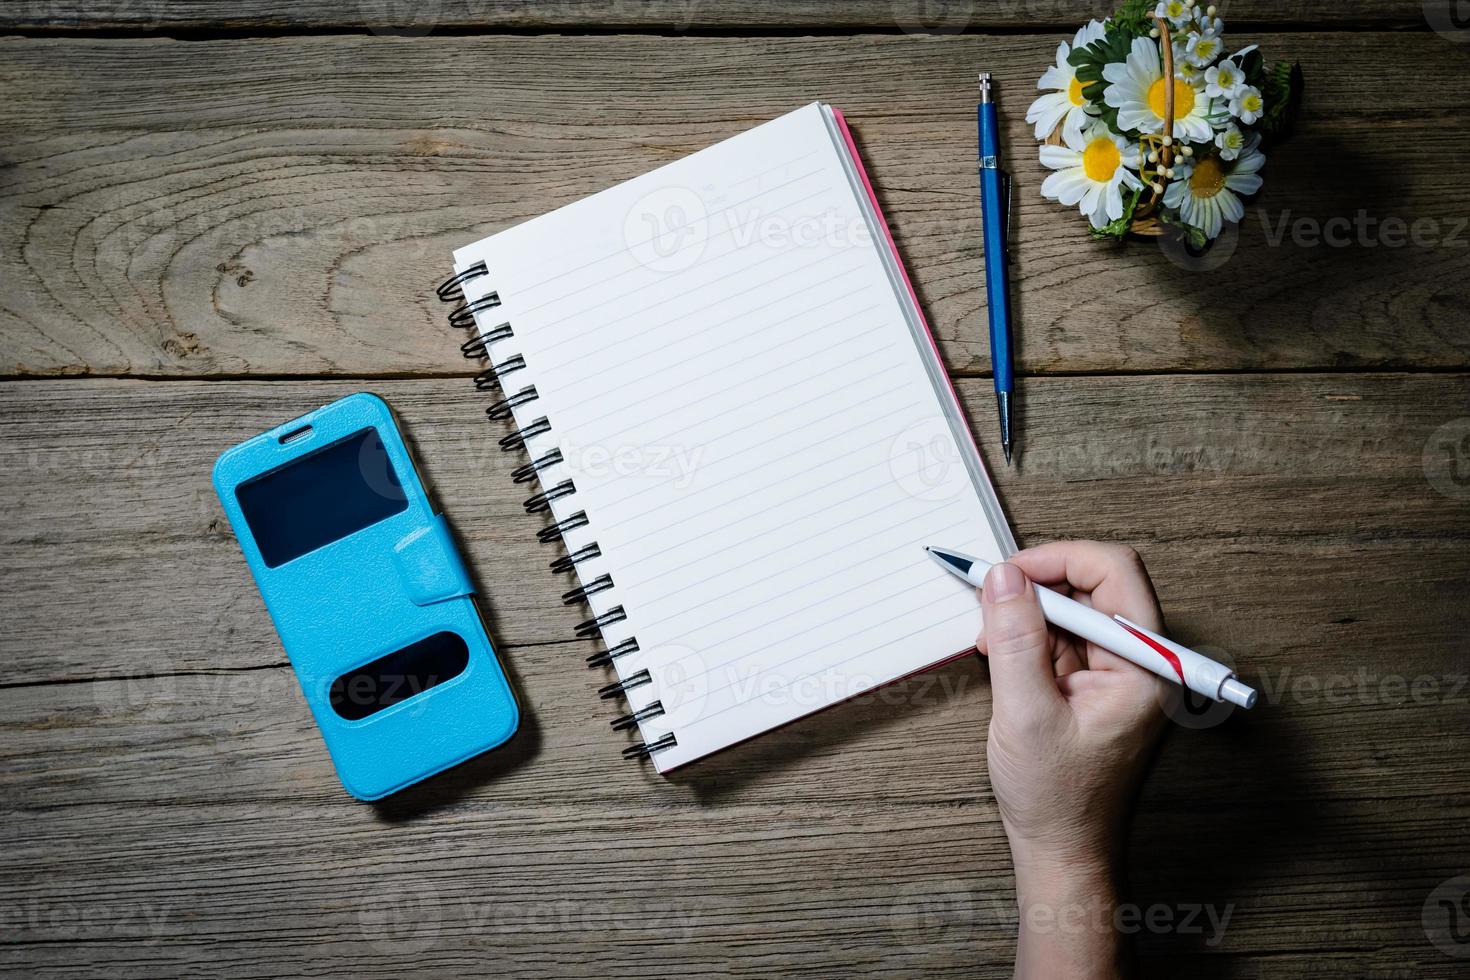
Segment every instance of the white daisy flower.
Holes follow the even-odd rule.
[[[1238,66],[1232,60],[1227,60],[1207,69],[1204,74],[1205,94],[1211,99],[1232,99],[1243,82],[1243,76]]]
[[[1028,109],[1025,121],[1034,124],[1036,138],[1043,141],[1061,124],[1074,135],[1079,134],[1090,116],[1096,115],[1097,111],[1082,93],[1082,83],[1076,78],[1075,69],[1067,61],[1073,49],[1080,49],[1103,37],[1106,29],[1100,21],[1092,20],[1077,32],[1071,46],[1062,41],[1057,50],[1055,65],[1047,69],[1037,83],[1038,89],[1053,90],[1037,98]]]
[[[1126,62],[1109,64],[1104,67],[1104,80],[1109,83],[1104,92],[1104,103],[1118,109],[1118,127],[1123,130],[1137,130],[1144,133],[1158,133],[1163,129],[1167,84],[1173,85],[1173,135],[1190,142],[1205,142],[1212,138],[1213,130],[1209,120],[1213,110],[1212,100],[1199,91],[1188,81],[1178,78],[1165,82],[1158,44],[1146,38],[1135,38]]]
[[[1202,230],[1209,240],[1218,236],[1225,221],[1238,222],[1244,216],[1244,207],[1238,195],[1249,195],[1258,191],[1263,181],[1258,172],[1265,162],[1265,156],[1258,151],[1259,135],[1250,138],[1235,161],[1225,161],[1214,155],[1197,159],[1185,178],[1173,181],[1165,191],[1163,201],[1165,206],[1175,209],[1184,222]]]
[[[1229,123],[1223,131],[1216,135],[1214,142],[1219,151],[1220,157],[1227,161],[1235,160],[1245,146],[1247,136],[1233,123]]]
[[[1182,33],[1173,36],[1171,43],[1174,63],[1177,69],[1189,65],[1188,54],[1189,35]]]
[[[1106,33],[1105,23],[1096,19],[1092,19],[1081,27],[1074,36],[1072,47],[1076,49],[1081,49],[1104,37]]]
[[[1171,27],[1181,28],[1187,25],[1192,19],[1195,11],[1181,0],[1160,0],[1154,11],[1154,16],[1168,20]]]
[[[1210,33],[1217,38],[1223,34],[1223,20],[1217,16],[1211,16],[1203,9],[1197,6],[1195,8],[1196,16],[1195,21],[1198,27],[1202,31]]]
[[[1264,105],[1262,95],[1259,89],[1248,85],[1241,85],[1229,103],[1229,111],[1243,123],[1249,125],[1257,121],[1263,113]]]
[[[1204,70],[1181,59],[1176,61],[1176,76],[1188,83],[1197,90],[1201,90],[1205,85]]]
[[[1223,42],[1217,34],[1197,32],[1189,34],[1186,46],[1185,58],[1189,63],[1198,67],[1203,67],[1212,63],[1220,54],[1223,48]]]
[[[1088,217],[1093,227],[1102,228],[1123,215],[1122,188],[1141,189],[1143,184],[1129,168],[1137,169],[1141,163],[1136,145],[1113,133],[1101,120],[1092,123],[1081,135],[1064,136],[1065,146],[1043,145],[1040,149],[1040,162],[1054,171],[1041,185],[1041,195],[1065,205],[1078,205],[1080,212]]]

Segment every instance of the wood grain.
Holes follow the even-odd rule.
[[[125,30],[138,32],[336,29],[366,31],[382,35],[424,36],[439,30],[538,30],[562,28],[650,31],[672,33],[706,30],[735,31],[864,30],[946,34],[997,29],[1074,29],[1089,17],[1107,17],[1117,6],[1116,2],[1045,0],[815,0],[441,0],[410,4],[374,0],[338,5],[323,0],[289,3],[278,0],[243,0],[224,9],[196,0],[90,0],[11,0],[0,7],[0,26],[31,31]],[[1423,26],[1427,5],[1407,0],[1372,3],[1357,0],[1328,4],[1301,2],[1273,3],[1262,0],[1234,0],[1221,8],[1232,25],[1298,23]],[[1429,0],[1430,9],[1440,10],[1445,0]]]
[[[339,794],[304,710],[292,696],[267,705],[219,698],[211,676],[159,680],[132,713],[111,704],[113,682],[0,690],[5,736],[0,752],[9,838],[1,862],[9,900],[4,961],[49,975],[88,971],[129,976],[207,972],[397,976],[412,965],[436,977],[487,963],[508,975],[864,975],[878,971],[1008,977],[1014,916],[1005,846],[977,756],[988,711],[984,678],[974,660],[944,670],[959,693],[938,701],[918,699],[842,707],[669,781],[597,753],[611,737],[578,711],[531,696],[539,730],[389,806],[364,807]],[[1196,976],[1320,976],[1323,961],[1352,961],[1351,976],[1453,977],[1455,964],[1429,947],[1414,925],[1427,892],[1470,859],[1464,775],[1465,706],[1339,708],[1287,702],[1205,732],[1175,731],[1148,786],[1137,836],[1138,902],[1178,910],[1201,903],[1232,911],[1223,937],[1208,947],[1200,934],[1146,934],[1143,950]],[[291,679],[280,675],[270,687],[290,695]]]
[[[8,898],[0,963],[35,976],[90,974],[452,975],[489,968],[507,975],[1009,975],[1014,920],[1008,856],[979,758],[990,700],[984,667],[973,657],[819,715],[665,779],[621,760],[581,644],[563,640],[576,613],[559,607],[515,488],[462,380],[375,382],[403,417],[421,465],[466,542],[527,715],[512,744],[375,807],[342,795],[207,483],[219,447],[359,386],[351,382],[68,381],[0,385],[1,619],[10,686],[0,688],[0,877]],[[1148,559],[1176,634],[1239,661],[1266,703],[1212,727],[1175,730],[1146,789],[1135,837],[1135,900],[1181,918],[1193,905],[1231,911],[1223,937],[1168,928],[1139,937],[1151,975],[1309,977],[1331,964],[1354,976],[1452,977],[1458,964],[1430,947],[1417,923],[1429,890],[1470,864],[1470,667],[1463,641],[1469,503],[1458,484],[1430,485],[1444,424],[1470,417],[1470,378],[1458,375],[1241,376],[1037,379],[1028,386],[1030,452],[1020,474],[994,468],[1022,538],[1073,534],[1133,540]],[[974,415],[989,409],[986,383],[966,380],[960,392]]]
[[[13,375],[285,376],[443,374],[462,369],[441,339],[442,310],[431,294],[453,248],[690,152],[819,96],[848,111],[951,369],[969,375],[986,369],[974,176],[973,70],[980,63],[1008,79],[1032,79],[1051,58],[1056,37],[497,37],[400,39],[321,37],[216,41],[8,39],[0,42],[0,124],[10,136],[0,169],[0,268],[9,287],[0,301],[0,371]],[[1470,97],[1464,47],[1432,33],[1260,35],[1271,55],[1303,61],[1310,97],[1298,139],[1272,152],[1265,190],[1217,269],[1185,268],[1150,242],[1116,248],[1086,240],[1082,218],[1044,200],[1023,114],[1031,82],[1017,83],[1003,108],[1017,182],[1015,269],[1019,367],[1026,373],[1403,368],[1463,369],[1470,365],[1470,338],[1459,322],[1470,297],[1470,189],[1446,176],[1445,164],[1468,151],[1460,116]],[[1399,85],[1406,64],[1436,84]]]
[[[200,4],[194,0],[20,0],[1,5],[0,49],[0,377],[0,526],[0,971],[27,976],[903,976],[1010,977],[1015,921],[1010,862],[981,756],[991,697],[984,663],[970,657],[782,729],[665,779],[622,759],[576,621],[508,472],[522,459],[498,452],[431,293],[452,248],[666,162],[818,97],[846,109],[1022,543],[1072,536],[1129,541],[1146,556],[1175,636],[1240,664],[1264,703],[1227,717],[1182,708],[1143,794],[1133,835],[1133,900],[1176,923],[1138,935],[1144,976],[1459,978],[1464,964],[1430,945],[1420,919],[1433,888],[1470,867],[1470,647],[1466,647],[1470,520],[1463,437],[1470,424],[1469,189],[1448,175],[1467,150],[1468,46],[1424,27],[1449,22],[1446,2],[1224,4],[1235,40],[1304,64],[1309,98],[1296,141],[1272,152],[1265,190],[1222,264],[1210,270],[1142,243],[1118,251],[1086,241],[1079,218],[1042,199],[1023,115],[1033,79],[1093,4],[998,0],[602,0]],[[375,806],[354,803],[340,789],[208,480],[218,451],[288,417],[364,387],[382,393],[401,415],[424,473],[465,546],[526,719],[511,744]],[[1002,110],[1018,184],[1014,253],[1026,446],[1014,470],[991,451],[971,105],[977,64],[1008,80]],[[1202,904],[1229,922],[1176,926]]]
[[[986,381],[962,381],[961,395],[981,434],[1000,493],[1023,542],[1068,537],[1109,538],[1135,543],[1155,568],[1177,630],[1254,657],[1310,624],[1370,650],[1384,643],[1410,659],[1450,649],[1459,629],[1457,578],[1469,571],[1467,499],[1438,493],[1425,478],[1425,453],[1453,451],[1430,440],[1447,423],[1470,416],[1470,383],[1465,376],[1315,375],[1040,379],[1027,382],[1026,448],[1019,469],[1006,469],[985,437],[992,400]],[[0,638],[13,680],[29,682],[259,667],[283,658],[209,481],[212,462],[223,447],[363,386],[354,382],[27,382],[0,386],[0,495],[12,517],[0,532],[0,587],[7,628]],[[400,414],[425,476],[468,549],[498,639],[512,646],[565,640],[586,612],[560,605],[566,581],[535,571],[560,553],[534,539],[544,521],[520,507],[530,490],[512,484],[508,472],[524,460],[495,447],[501,429],[482,420],[482,396],[461,379],[372,383]],[[1286,590],[1292,601],[1241,626],[1227,614],[1254,595]],[[1424,606],[1407,610],[1396,590],[1402,579],[1423,591]],[[1323,592],[1317,577],[1337,569],[1356,587]],[[1376,577],[1368,552],[1394,569]]]

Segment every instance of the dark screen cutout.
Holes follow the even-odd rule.
[[[266,566],[274,568],[406,510],[408,500],[376,429],[366,428],[304,456],[286,465],[238,485],[235,496]]]
[[[361,720],[441,684],[462,673],[468,664],[468,648],[463,638],[456,633],[445,631],[433,635],[362,666],[339,677],[332,683],[329,694],[330,703],[338,715],[349,721]]]

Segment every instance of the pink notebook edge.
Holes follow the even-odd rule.
[[[862,182],[864,190],[880,225],[891,256],[903,279],[905,287],[960,418],[966,420],[965,433],[980,462],[980,471],[992,498],[999,500],[982,455],[933,333],[891,232],[890,226],[865,167],[843,112],[833,105],[831,110],[843,138],[849,156]],[[1007,540],[1002,545],[1015,546],[1014,535],[1006,522]]]

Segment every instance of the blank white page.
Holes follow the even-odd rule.
[[[608,647],[635,636],[639,648],[614,662],[619,679],[649,679],[610,704],[618,714],[649,709],[640,730],[649,743],[672,731],[677,743],[652,755],[661,772],[959,654],[973,646],[980,619],[975,594],[928,559],[922,546],[939,543],[998,561],[1014,547],[937,360],[828,106],[815,103],[659,169],[460,250],[455,267],[487,266],[465,289],[470,300],[496,292],[501,305],[478,315],[482,334],[508,323],[512,335],[489,346],[494,363],[520,354],[527,366],[503,380],[506,395],[534,386],[537,397],[515,408],[517,425],[550,422],[526,447],[533,460],[559,449],[564,461],[542,469],[540,490],[572,481],[576,493],[554,500],[547,524],[585,511],[588,523],[565,535],[570,552],[596,543],[601,555],[576,566],[582,584],[610,575],[613,586],[587,600],[596,616],[621,606],[626,617],[603,628]]]

